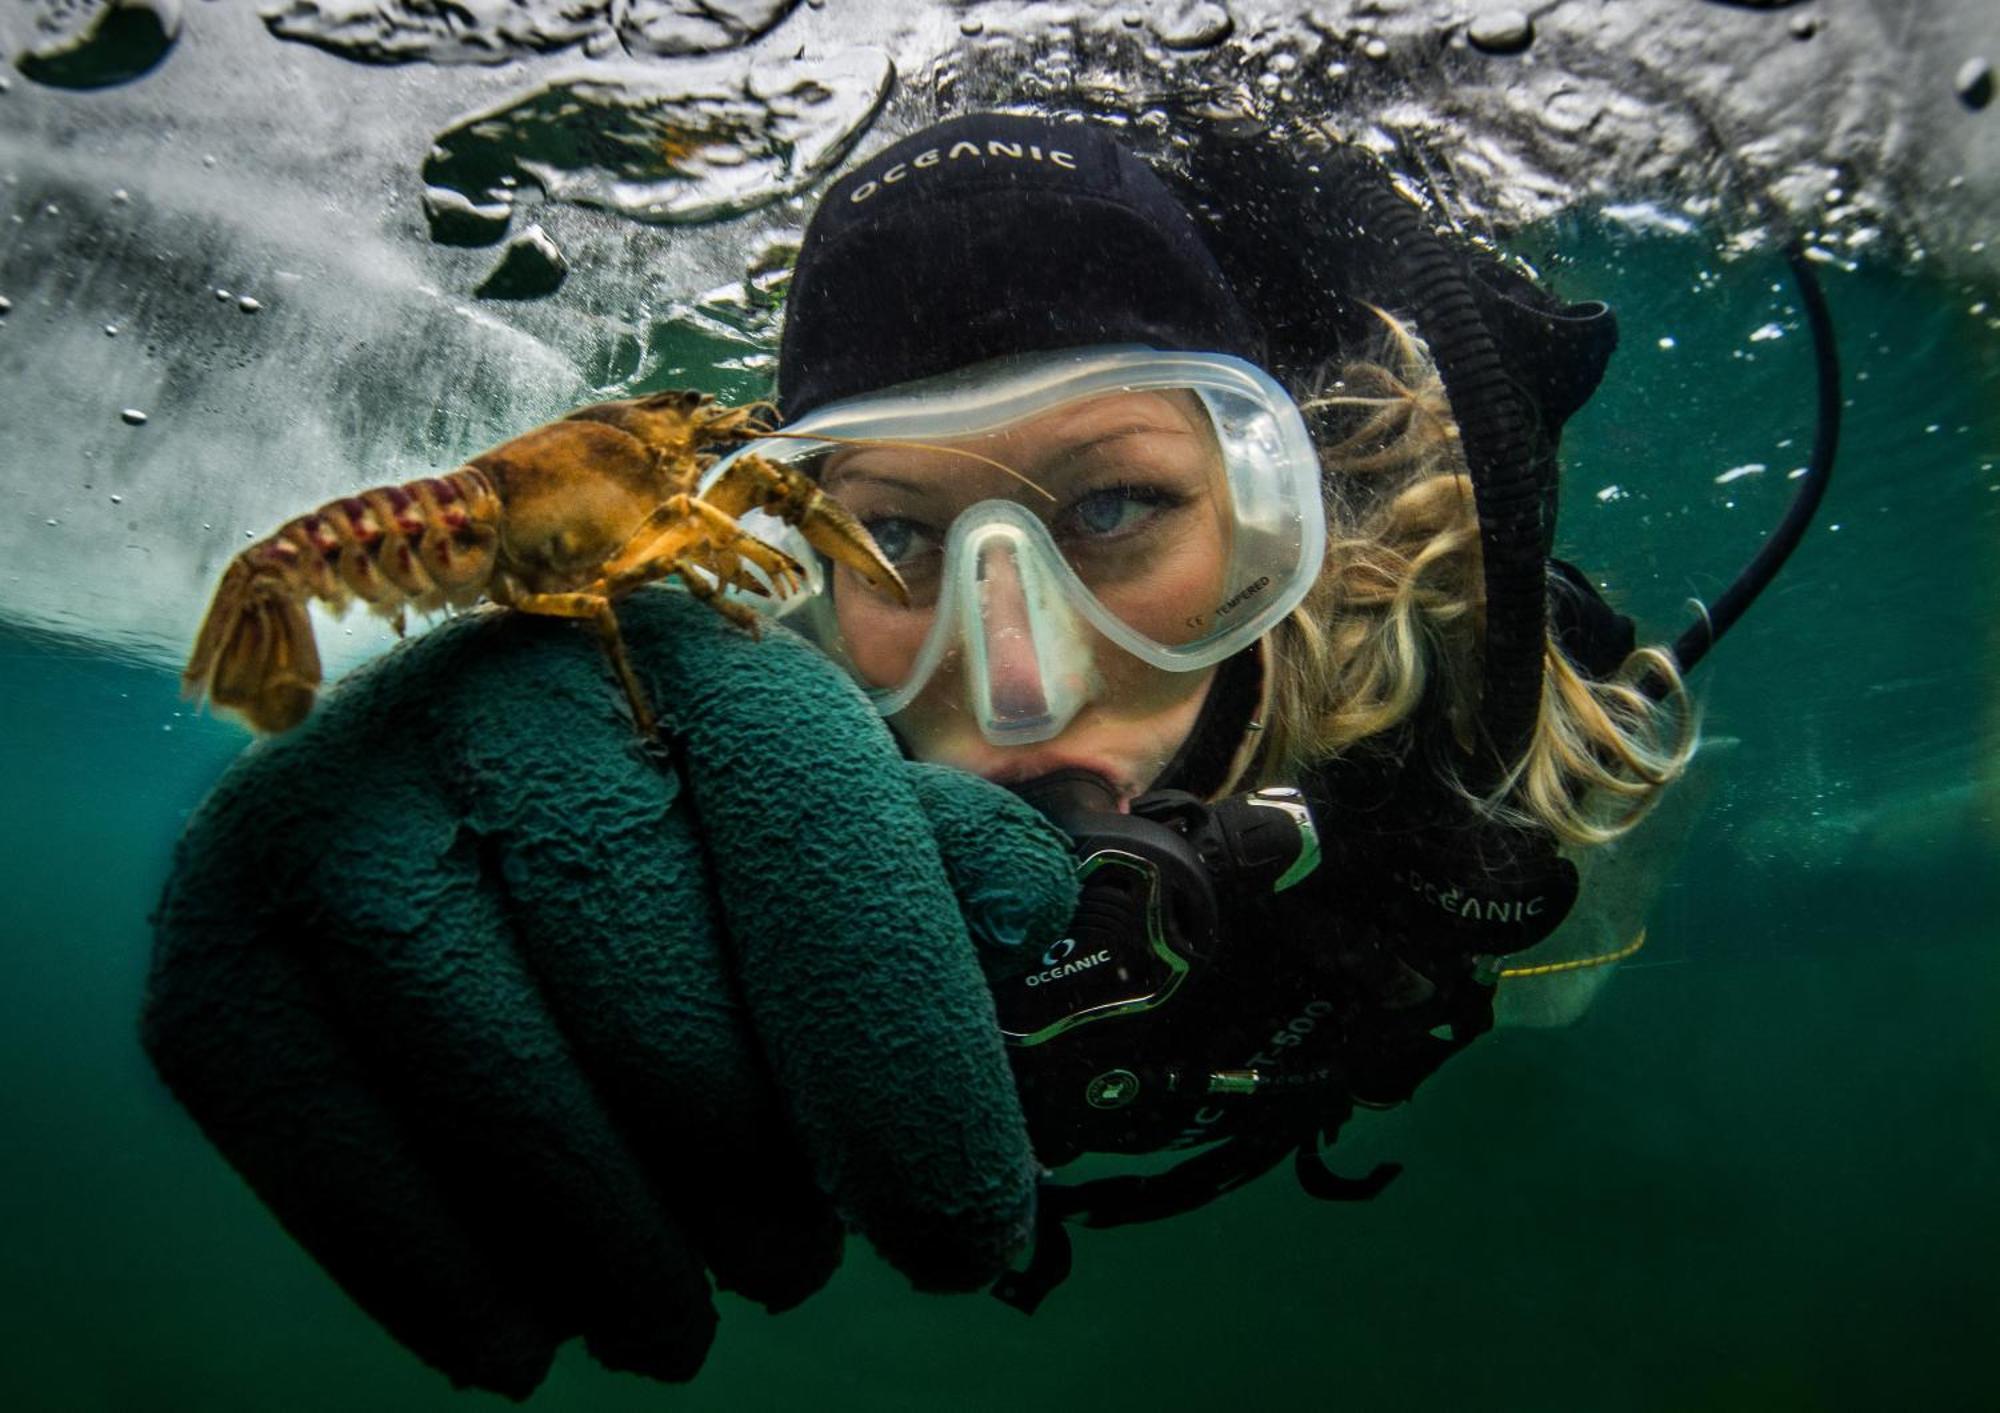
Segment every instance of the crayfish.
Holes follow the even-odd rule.
[[[405,608],[423,612],[469,607],[483,599],[519,612],[591,621],[643,734],[654,734],[655,719],[623,645],[614,604],[638,586],[670,577],[754,633],[758,615],[721,592],[730,587],[765,596],[796,591],[806,571],[785,552],[746,533],[735,518],[757,508],[797,526],[809,543],[907,603],[906,586],[863,526],[802,472],[753,455],[740,456],[705,493],[696,488],[717,457],[709,450],[766,434],[751,408],[730,408],[699,392],[668,392],[586,406],[477,456],[448,474],[339,498],[289,522],[235,556],[220,581],[182,677],[184,693],[240,715],[259,732],[278,733],[298,724],[310,710],[323,674],[306,605],[314,597],[341,611],[357,598],[401,627]]]

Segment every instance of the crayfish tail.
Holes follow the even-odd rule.
[[[204,618],[180,681],[183,698],[198,701],[208,694],[210,680],[225,640],[233,634],[253,575],[252,568],[239,557],[232,561],[219,584]]]
[[[260,733],[278,733],[297,725],[310,711],[323,675],[312,627],[302,598],[280,579],[239,558],[225,574],[182,677],[183,691],[192,698],[206,697],[214,710],[238,715]]]

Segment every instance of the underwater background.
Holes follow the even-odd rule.
[[[827,173],[937,115],[1002,102],[1090,113],[1162,142],[1193,111],[1323,112],[1574,297],[1612,301],[1624,338],[1603,389],[1568,430],[1561,546],[1658,640],[1725,585],[1782,513],[1813,435],[1811,351],[1775,232],[1809,228],[1841,342],[1848,416],[1831,493],[1791,565],[1696,675],[1709,747],[1659,819],[1605,863],[1579,950],[1647,931],[1643,952],[1582,982],[1506,982],[1503,1027],[1449,1064],[1402,1110],[1358,1116],[1333,1154],[1344,1172],[1393,1158],[1407,1171],[1373,1204],[1316,1204],[1281,1172],[1190,1217],[1077,1237],[1077,1273],[1029,1320],[989,1299],[919,1297],[857,1240],[828,1290],[779,1318],[726,1296],[717,1346],[694,1384],[670,1389],[603,1372],[572,1346],[533,1402],[544,1409],[1206,1409],[1282,1402],[1359,1409],[1990,1409],[2000,1272],[2000,279],[1995,126],[1969,60],[2000,53],[2000,20],[1978,5],[1883,29],[1889,6],[1668,4],[1544,6],[1517,46],[1499,5],[869,4],[237,5],[149,0],[28,6],[0,21],[13,69],[0,96],[0,1154],[0,1408],[42,1410],[460,1408],[503,1402],[453,1391],[364,1318],[269,1216],[166,1095],[135,1043],[152,907],[179,826],[247,736],[181,703],[175,675],[215,574],[244,540],[342,490],[424,474],[585,399],[686,383],[745,398],[764,390],[786,255]],[[360,621],[321,630],[336,672],[387,641]],[[519,256],[521,288],[477,294],[532,223],[550,250]]]

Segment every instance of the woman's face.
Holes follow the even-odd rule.
[[[1130,391],[1069,404],[1000,432],[936,447],[889,445],[839,450],[827,461],[821,484],[867,527],[912,590],[907,607],[871,590],[848,569],[835,569],[833,605],[846,656],[859,677],[870,687],[892,688],[906,681],[939,603],[946,536],[959,513],[988,499],[1013,501],[1039,518],[1064,560],[1112,615],[1159,644],[1189,641],[1220,599],[1230,551],[1222,460],[1201,405],[1191,393]],[[917,756],[1008,783],[1081,766],[1113,785],[1122,805],[1149,786],[1191,732],[1214,671],[1168,672],[1136,658],[1078,617],[1073,620],[1088,667],[1085,704],[1054,738],[1028,745],[995,745],[982,734],[968,700],[964,650],[955,644],[926,685],[892,722]],[[982,565],[981,596],[992,698],[1034,699],[1043,685],[1025,633],[1020,588],[1006,558]]]

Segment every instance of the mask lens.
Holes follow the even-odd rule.
[[[1266,373],[1227,356],[1110,347],[1027,355],[832,405],[801,420],[789,440],[760,441],[744,451],[810,467],[815,482],[867,530],[910,590],[907,603],[811,551],[802,536],[752,513],[744,527],[810,563],[811,595],[776,605],[850,668],[886,714],[902,710],[937,672],[958,679],[989,737],[1046,729],[1033,722],[1066,720],[1089,691],[1092,657],[1112,649],[1171,673],[1198,671],[1245,647],[1299,602],[1317,570],[1324,545],[1317,456],[1297,409]]]
[[[1163,390],[1114,394],[1082,400],[992,433],[921,445],[892,443],[842,450],[827,458],[822,486],[865,526],[910,587],[914,607],[933,608],[945,573],[945,547],[960,514],[994,500],[1017,506],[1040,525],[1055,556],[1104,614],[1150,640],[1173,648],[1197,636],[1222,592],[1233,549],[1228,477],[1206,407],[1190,390]],[[835,594],[869,592],[855,574],[838,571]]]

